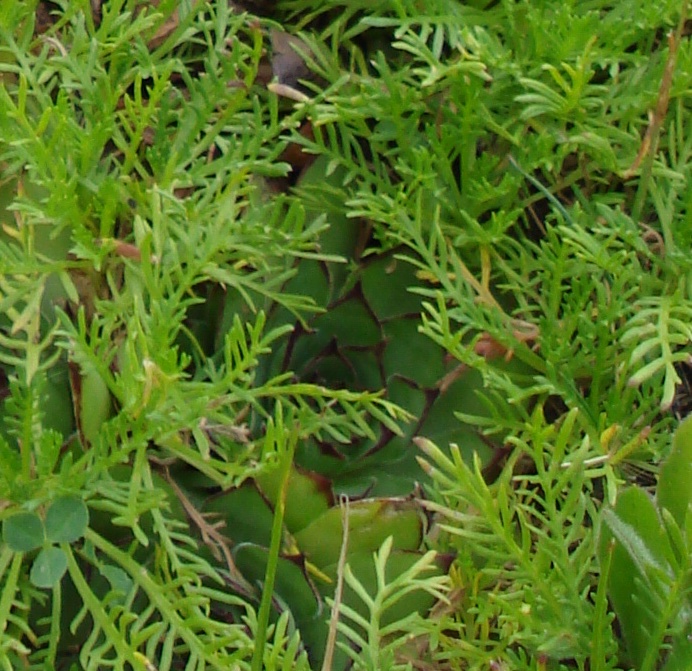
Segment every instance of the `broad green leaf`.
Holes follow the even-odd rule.
[[[332,491],[331,484],[327,478],[316,473],[301,471],[294,467],[289,476],[284,516],[284,524],[289,532],[295,534],[326,512],[334,503],[334,497]],[[257,482],[263,494],[271,504],[275,507],[281,486],[280,472],[276,469],[259,476]]]
[[[342,188],[345,172],[343,168],[329,171],[329,158],[320,155],[312,165],[301,174],[297,189],[305,206],[306,221],[317,221],[323,217],[328,227],[319,235],[319,251],[327,255],[343,257],[344,262],[331,262],[326,265],[329,282],[329,303],[341,296],[351,270],[347,261],[354,256],[362,228],[357,222],[347,216],[347,208],[344,202],[345,194]]]
[[[312,366],[317,355],[327,348],[331,339],[333,334],[327,330],[315,329],[311,326],[311,331],[307,333],[300,331],[296,333],[296,336],[291,338],[290,345],[290,357],[287,368],[299,371],[304,371],[308,366]],[[281,358],[274,356],[275,361],[280,361],[283,365],[283,351]],[[280,368],[273,371],[277,373],[284,371]]]
[[[311,619],[317,615],[320,607],[316,594],[311,585],[306,566],[300,556],[293,557],[280,557],[275,580],[275,591],[290,607],[295,617],[301,619]],[[233,554],[236,565],[252,585],[260,585],[265,578],[268,555],[268,549],[251,543],[242,543],[234,549]]]
[[[322,306],[327,304],[330,292],[328,275],[325,263],[321,261],[310,259],[305,259],[300,264],[300,271],[286,284],[285,291],[295,294],[298,294],[312,298],[317,306]]]
[[[276,597],[275,602],[279,609],[288,608],[301,632],[301,639],[309,653],[314,668],[320,668],[326,637],[329,612],[313,585],[313,580],[309,574],[309,569],[300,555],[290,557],[279,557],[275,579],[274,592]],[[268,549],[249,543],[243,543],[234,548],[233,554],[236,565],[246,578],[254,585],[261,585],[265,578],[268,556]],[[324,589],[333,590],[333,584]],[[319,577],[315,577],[314,582],[320,581]]]
[[[458,445],[467,463],[471,462],[474,452],[479,455],[483,464],[492,456],[492,450],[481,438],[479,433],[470,425],[461,421],[455,416],[457,412],[487,417],[487,409],[476,392],[482,389],[482,377],[478,371],[468,370],[445,391],[440,393],[428,411],[419,433],[439,445],[454,443]]]
[[[223,520],[225,524],[223,529],[223,533],[237,542],[249,542],[268,546],[270,542],[273,514],[267,502],[252,483],[244,483],[242,486],[209,498],[203,505],[203,513],[212,513],[211,520]]]
[[[374,350],[364,350],[357,348],[340,348],[338,354],[344,359],[354,376],[356,390],[367,389],[374,391],[379,391],[386,385],[380,371],[379,358]]]
[[[393,537],[393,548],[404,550],[417,550],[420,546],[424,533],[424,518],[419,505],[413,498],[387,498],[385,499],[367,499],[351,502],[349,506],[349,554],[361,552],[375,552],[389,535]],[[308,560],[320,568],[337,563],[343,537],[342,512],[340,506],[335,506],[294,536],[298,546]]]
[[[74,430],[74,420],[73,403],[70,388],[67,362],[62,358],[56,365],[52,367],[46,381],[46,385],[42,395],[41,406],[44,413],[44,426],[55,430],[64,436],[70,435]],[[39,468],[43,469],[44,465],[39,463]]]
[[[422,417],[427,405],[426,390],[421,388],[414,382],[404,376],[405,375],[395,374],[388,379],[387,384],[388,398],[394,403],[408,411],[417,418]],[[403,427],[406,435],[413,435],[416,424],[412,422]]]
[[[665,462],[661,467],[657,489],[657,498],[659,505],[669,510],[681,529],[685,529],[685,520],[692,502],[692,415],[681,423],[675,432],[673,439],[673,449]]]
[[[339,473],[335,467],[331,475],[332,485],[335,493],[346,494],[352,499],[394,497],[411,492],[414,483],[421,480],[423,475],[416,458],[417,454],[411,443],[411,431],[402,437],[395,436],[382,445],[378,445],[352,463],[349,470],[342,468]]]
[[[55,542],[74,542],[83,536],[87,528],[89,520],[89,511],[83,500],[75,496],[64,496],[55,500],[47,510],[45,521],[46,535],[49,540]]]
[[[361,275],[361,282],[363,295],[370,307],[381,320],[388,320],[409,315],[419,315],[421,311],[421,297],[409,291],[410,287],[419,287],[421,283],[416,277],[413,265],[403,260],[395,258],[393,254],[386,254],[378,257],[362,268]]]
[[[386,377],[397,375],[413,381],[422,387],[433,387],[442,377],[446,372],[444,362],[444,351],[429,338],[418,331],[418,319],[407,318],[385,323],[384,328],[387,342],[383,357],[383,364]]]
[[[339,303],[328,311],[314,319],[314,327],[319,330],[334,335],[338,340],[340,346],[351,346],[364,347],[373,346],[382,340],[381,330],[373,315],[361,301],[356,294],[354,297]]]
[[[340,387],[352,389],[358,387],[358,380],[353,369],[348,360],[337,354],[330,354],[316,358],[314,361],[306,370],[307,375],[305,379],[314,383],[331,387]]]
[[[651,583],[650,576],[652,571],[669,569],[672,551],[660,517],[651,499],[642,489],[631,487],[620,495],[615,510],[604,513],[607,526],[603,531],[601,542],[601,557],[608,551],[611,540],[615,541],[612,557],[609,584],[609,594],[632,661],[638,669],[651,644],[650,635],[656,628],[660,615],[660,602],[655,592],[658,586]]]
[[[4,520],[3,525],[3,540],[11,549],[17,552],[27,552],[42,546],[45,538],[43,522],[37,514],[32,512],[21,512]]]
[[[51,546],[41,550],[34,561],[30,573],[30,579],[33,585],[40,588],[50,588],[55,586],[60,580],[64,574],[67,568],[67,558],[63,550],[57,547]]]
[[[97,440],[103,423],[111,417],[113,410],[112,401],[109,390],[105,382],[96,369],[92,367],[81,367],[71,362],[69,371],[78,430],[82,444],[86,448]]]

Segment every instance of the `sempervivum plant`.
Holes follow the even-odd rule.
[[[279,304],[268,307],[268,327],[291,326],[291,330],[259,363],[257,383],[287,374],[297,381],[313,383],[327,388],[380,393],[408,413],[407,421],[396,425],[384,414],[365,419],[368,429],[363,439],[331,434],[302,443],[297,447],[296,462],[303,468],[327,476],[339,492],[347,492],[355,496],[407,495],[422,476],[410,438],[419,434],[443,442],[457,442],[469,456],[476,451],[484,462],[492,453],[491,445],[472,427],[456,419],[454,412],[483,415],[484,406],[477,392],[481,382],[480,375],[450,359],[445,349],[420,331],[423,298],[420,293],[430,286],[401,246],[381,250],[367,245],[368,223],[348,218],[343,193],[337,186],[343,177],[341,170],[325,179],[326,161],[318,160],[301,179],[300,191],[324,202],[321,213],[313,211],[313,216],[328,216],[329,227],[319,236],[319,249],[324,259],[301,259],[283,290],[311,299],[315,308],[296,316]],[[225,304],[226,324],[239,313],[248,313],[247,302],[233,296]],[[262,420],[251,418],[251,426]]]
[[[385,249],[369,236],[369,224],[346,217],[342,170],[325,177],[326,161],[318,159],[301,177],[298,192],[307,204],[308,216],[327,217],[328,227],[319,235],[319,258],[303,258],[295,263],[295,274],[285,285],[285,291],[312,299],[314,307],[297,315],[280,304],[267,305],[257,293],[248,299],[233,294],[226,299],[219,329],[223,333],[240,312],[249,318],[252,304],[263,303],[268,311],[268,328],[291,327],[258,362],[254,384],[260,385],[287,378],[297,387],[308,384],[327,389],[381,395],[405,412],[402,422],[375,406],[367,413],[353,417],[361,431],[349,434],[327,426],[295,444],[292,467],[281,477],[278,468],[230,490],[216,491],[200,480],[195,487],[184,471],[179,477],[197,501],[210,494],[200,509],[224,520],[224,532],[235,546],[234,557],[238,569],[250,583],[263,586],[271,560],[272,525],[280,505],[283,520],[281,557],[272,569],[277,609],[291,611],[315,664],[322,661],[326,646],[330,613],[325,603],[334,597],[339,575],[339,557],[342,544],[352,579],[366,584],[368,593],[378,592],[372,555],[391,536],[387,554],[387,573],[391,581],[408,574],[423,561],[426,536],[431,521],[419,498],[428,476],[420,468],[413,438],[423,436],[443,444],[458,443],[469,460],[474,455],[486,464],[500,449],[457,415],[462,411],[478,418],[488,414],[481,395],[482,375],[448,357],[445,348],[420,331],[423,292],[431,286],[426,275],[418,271],[416,259],[401,245]],[[383,617],[382,626],[431,607],[440,593],[427,584],[398,586],[407,597]],[[251,409],[246,417],[249,433],[264,433],[270,403]],[[506,353],[498,343],[475,347],[504,368],[522,369],[497,355]],[[444,575],[447,558],[427,559],[426,568],[434,577]],[[347,590],[342,603],[345,608],[364,608],[357,591]],[[321,213],[309,205],[321,201]]]

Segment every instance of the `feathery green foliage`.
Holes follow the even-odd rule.
[[[0,2],[0,264],[0,666],[5,669],[309,669],[321,659],[330,617],[339,634],[331,668],[479,668],[680,669],[689,667],[689,504],[666,491],[677,482],[664,467],[653,504],[647,495],[659,461],[668,455],[686,473],[690,451],[669,443],[690,363],[692,52],[685,30],[689,2],[524,1],[282,0],[258,18],[235,11],[235,2]],[[293,103],[267,88],[264,74],[277,20],[301,37],[302,56],[313,73]],[[334,500],[345,491],[353,500],[352,554],[333,564],[345,525]],[[398,610],[414,590],[439,600],[427,618]],[[284,151],[290,144],[320,158],[299,175]],[[396,516],[387,540],[385,514],[369,527],[373,510]],[[431,534],[417,515],[421,507],[431,514]],[[310,503],[308,517],[296,515],[296,501]],[[341,577],[343,600],[329,581]]]

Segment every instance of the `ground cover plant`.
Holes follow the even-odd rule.
[[[0,665],[5,669],[493,669],[692,669],[692,420],[684,421],[690,397],[692,73],[688,1],[435,0],[230,2],[115,0],[0,2]]]

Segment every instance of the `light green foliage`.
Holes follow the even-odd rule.
[[[421,630],[422,617],[413,609],[404,610],[395,618],[386,618],[398,603],[412,593],[425,592],[442,601],[446,600],[448,581],[447,576],[429,575],[431,571],[436,574],[434,563],[435,553],[431,551],[410,564],[406,569],[397,571],[392,579],[389,565],[393,544],[390,536],[374,556],[368,559],[374,563],[375,580],[372,585],[365,586],[348,566],[345,571],[345,584],[357,595],[357,599],[365,606],[365,614],[360,609],[345,605],[341,607],[338,628],[346,640],[339,645],[353,662],[352,668],[359,670],[378,671],[397,671],[410,668],[410,660],[397,661],[397,656],[402,659],[406,644],[410,642],[412,633]]]
[[[164,24],[173,3],[162,3],[158,11],[133,12],[133,3],[116,2],[104,5],[100,26],[93,25],[89,2],[65,3],[59,22],[43,37],[34,36],[34,7],[3,4],[0,110],[3,212],[0,239],[1,358],[11,395],[2,403],[0,441],[3,546],[0,561],[0,665],[4,668],[50,668],[72,656],[81,668],[145,668],[147,658],[163,671],[185,659],[186,669],[249,667],[255,625],[252,605],[230,593],[219,569],[200,556],[178,496],[161,475],[175,459],[224,488],[237,484],[271,465],[291,430],[300,440],[328,435],[340,440],[370,432],[361,414],[371,410],[395,428],[403,413],[375,393],[326,389],[280,376],[253,387],[258,361],[288,329],[266,329],[263,308],[276,302],[294,314],[311,311],[314,301],[282,290],[297,257],[321,258],[314,245],[323,222],[307,220],[302,204],[264,200],[264,179],[287,170],[277,159],[286,143],[280,137],[293,120],[279,120],[276,98],[253,86],[262,49],[262,34],[224,5],[181,8],[177,30],[156,49],[146,44]],[[236,314],[214,352],[194,324],[195,308],[213,300],[214,290],[239,297],[250,310],[242,321]],[[272,668],[289,668],[302,654],[285,616],[268,633]],[[242,417],[251,412],[262,429],[246,441]]]
[[[645,489],[668,447],[691,345],[692,51],[684,29],[688,0],[571,0],[343,0],[254,3],[301,37],[314,79],[304,84],[307,100],[297,104],[272,94],[261,80],[273,22],[233,12],[234,2],[50,2],[56,23],[37,27],[35,2],[0,1],[0,552],[0,669],[308,669],[322,659],[329,620],[322,598],[335,596],[339,638],[332,669],[456,668],[689,669],[689,491],[680,482],[689,469],[688,427],[679,430],[652,503]],[[290,172],[282,153],[291,141],[319,157],[289,190],[275,191]],[[345,527],[334,494],[374,498],[352,502],[353,552],[338,566]],[[423,479],[428,500],[402,499]],[[434,517],[433,535],[422,529],[421,506]],[[342,602],[327,580],[345,578]],[[428,619],[416,612],[439,600]],[[301,512],[290,495],[310,499]],[[453,566],[441,577],[442,552]]]
[[[630,35],[608,12],[602,20],[595,6],[579,12],[550,4],[551,11],[505,2],[483,13],[457,3],[443,3],[449,14],[424,14],[397,2],[397,17],[365,19],[362,24],[393,29],[395,38],[389,50],[372,58],[373,78],[359,71],[314,106],[313,117],[318,131],[310,149],[325,154],[345,171],[348,215],[376,222],[384,244],[404,243],[412,250],[411,259],[438,286],[417,290],[430,299],[424,331],[469,365],[486,366],[468,345],[474,331],[484,330],[542,375],[531,384],[496,380],[504,397],[555,394],[570,407],[582,406],[593,437],[609,425],[629,422],[623,409],[644,401],[657,387],[662,408],[670,407],[678,378],[674,365],[686,359],[689,282],[686,223],[676,227],[665,223],[684,209],[683,184],[688,183],[689,163],[682,162],[692,134],[681,91],[690,74],[678,70],[671,100],[671,136],[660,139],[673,158],[656,158],[652,186],[656,211],[662,213],[663,251],[644,241],[645,227],[629,215],[626,193],[606,186],[632,165],[641,142],[630,121],[636,108],[644,119],[657,94],[657,84],[642,91],[637,82],[661,79],[666,50],[650,61],[630,55],[617,62],[612,42],[637,44],[652,21],[642,2],[630,10],[638,18]],[[548,211],[540,241],[525,233],[529,208],[543,200]],[[492,281],[492,296],[468,282],[469,274]],[[673,26],[677,5],[669,4],[659,19]],[[527,329],[536,329],[537,339],[523,340]],[[330,56],[316,43],[313,48],[326,60]],[[590,383],[584,391],[577,386],[588,377]],[[606,84],[589,84],[595,77]]]
[[[375,3],[360,17],[357,2],[310,3],[297,0],[286,3],[309,25],[324,11],[324,40],[309,39],[317,69],[334,84],[310,105],[315,139],[296,138],[313,152],[328,156],[331,171],[342,170],[346,215],[372,222],[378,243],[413,265],[422,284],[409,288],[424,299],[420,331],[482,377],[484,413],[460,404],[456,416],[514,449],[497,482],[488,486],[482,462],[469,466],[463,441],[447,455],[445,442],[418,441],[431,456],[438,499],[429,506],[439,514],[450,546],[458,551],[456,581],[461,595],[451,618],[444,618],[429,639],[434,663],[474,667],[534,668],[546,664],[605,669],[628,663],[609,614],[608,557],[599,562],[597,540],[603,500],[618,503],[624,481],[634,480],[634,465],[646,469],[666,451],[673,419],[667,414],[680,389],[682,366],[689,364],[690,338],[689,190],[690,102],[689,41],[682,39],[669,91],[660,88],[673,61],[662,36],[680,25],[685,3],[626,3],[483,2]],[[655,107],[670,92],[668,113],[647,152],[642,142]],[[334,41],[350,56],[350,76],[338,81],[329,75],[338,67]],[[667,660],[663,639],[652,637],[647,659],[659,664]],[[682,602],[665,600],[668,616]],[[497,347],[494,357],[486,354],[489,342]],[[510,364],[497,358],[511,352]]]
[[[592,500],[594,483],[603,477],[603,465],[591,469],[586,465],[599,451],[577,429],[578,410],[570,412],[559,426],[548,425],[538,407],[520,435],[514,439],[518,449],[495,484],[487,485],[477,463],[472,466],[463,462],[456,447],[448,458],[432,442],[422,440],[418,443],[426,456],[422,462],[436,481],[442,504],[429,504],[442,515],[442,528],[450,534],[450,544],[457,549],[459,570],[456,579],[460,588],[466,587],[457,606],[459,614],[452,625],[460,638],[458,645],[451,641],[445,656],[467,659],[478,665],[500,658],[514,665],[517,647],[534,655],[556,660],[573,658],[581,669],[587,664],[612,669],[615,644],[608,623],[595,616],[598,604],[586,599],[597,571],[594,525],[598,519],[597,504]],[[526,474],[511,475],[519,459],[526,460]],[[591,648],[595,636],[605,642],[600,650]],[[495,596],[489,599],[486,590],[491,590]],[[573,449],[575,439],[581,442]]]

